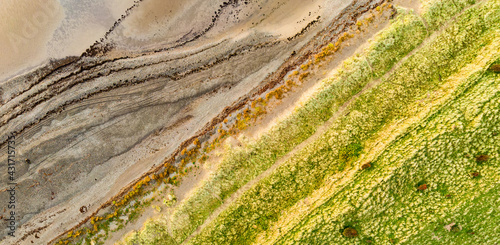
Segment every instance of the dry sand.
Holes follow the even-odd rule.
[[[0,80],[4,79],[6,76],[11,75],[13,70],[18,70],[39,64],[43,62],[47,56],[47,43],[52,37],[52,35],[57,28],[64,16],[62,8],[57,0],[26,0],[22,1],[16,0],[4,0],[0,9],[0,49],[0,76]]]
[[[134,2],[133,0],[96,0],[90,1],[62,0],[3,0],[0,6],[0,59],[0,86],[2,81],[15,75],[23,74],[40,66],[44,66],[49,59],[57,59],[73,55],[78,56],[93,43],[101,38],[110,27]]]

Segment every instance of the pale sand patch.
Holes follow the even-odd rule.
[[[140,8],[134,9],[134,13],[129,16],[123,23],[124,27],[123,35],[129,38],[138,39],[149,39],[155,37],[158,32],[163,32],[162,37],[171,36],[177,36],[186,31],[185,26],[173,26],[168,24],[181,20],[180,19],[188,17],[186,12],[192,9],[202,1],[194,1],[172,0],[167,1],[161,0],[146,0],[141,3]]]
[[[77,56],[84,52],[88,47],[103,36],[109,28],[128,8],[134,4],[134,0],[95,0],[88,3],[77,3],[79,0],[65,0],[63,6],[60,0],[4,0],[0,6],[0,55],[0,81],[26,72],[44,64],[50,59],[64,58],[69,55]]]
[[[323,14],[323,10],[321,6],[326,1],[318,0],[309,1],[297,0],[289,0],[291,1],[275,2],[275,6],[269,6],[263,14],[263,15],[257,17],[264,19],[256,28],[262,32],[266,32],[285,37],[289,37],[298,33],[309,23],[314,20],[319,16]],[[330,7],[334,9],[341,9],[341,6],[347,4],[336,0]]]
[[[117,27],[116,32],[111,35],[111,40],[117,44],[118,49],[130,50],[153,49],[160,44],[177,45],[194,38],[196,34],[200,35],[208,28],[210,29],[201,39],[187,45],[200,45],[200,43],[212,43],[226,40],[239,41],[246,37],[261,33],[283,39],[291,37],[300,32],[313,21],[317,20],[320,15],[320,22],[328,23],[338,13],[352,2],[350,1],[309,0],[305,1],[298,0],[286,1],[260,1],[256,2],[250,1],[246,4],[242,1],[235,5],[231,5],[221,8],[221,3],[197,0],[187,1],[176,0],[172,1],[146,0],[137,8]],[[219,10],[222,10],[214,23],[211,22]],[[206,9],[201,13],[199,9]]]
[[[412,9],[418,14],[422,13],[421,12],[422,5],[421,0],[395,0],[393,4],[402,7]]]
[[[133,0],[103,0],[108,8],[111,12],[114,19],[119,19],[125,12],[125,11],[133,5],[135,1]]]
[[[0,54],[0,79],[3,79],[25,68],[42,63],[47,55],[47,42],[51,39],[52,35],[64,17],[63,9],[57,0],[3,0],[0,7]]]

